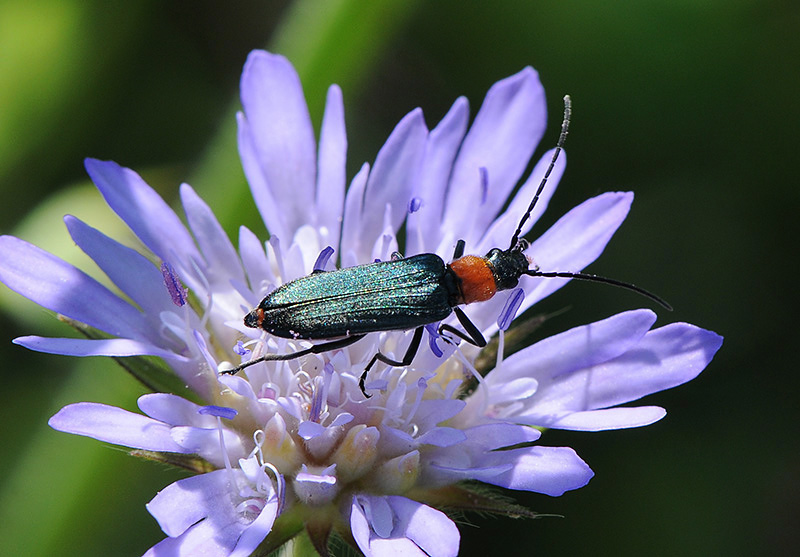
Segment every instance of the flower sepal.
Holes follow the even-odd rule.
[[[418,493],[412,491],[406,495],[413,499],[417,499],[432,507],[467,512],[467,511],[485,513],[512,518],[522,518],[533,519],[545,517],[560,517],[560,515],[537,513],[523,506],[515,504],[507,497],[483,484],[476,482],[461,482],[461,483]]]
[[[287,507],[277,517],[268,536],[264,540],[255,551],[252,552],[251,557],[266,557],[279,549],[290,540],[295,541],[303,537],[297,535],[303,532],[307,518],[304,512],[304,508],[300,506],[296,505]]]
[[[293,554],[298,556],[303,555],[315,555],[314,551],[321,557],[328,557],[332,554],[328,551],[329,542],[331,538],[332,528],[332,524],[330,520],[319,520],[315,517],[309,517],[306,521],[306,528],[303,534],[295,538]],[[357,547],[353,541],[353,546]]]

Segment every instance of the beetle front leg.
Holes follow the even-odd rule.
[[[463,239],[459,239],[456,244],[453,255],[452,260],[460,259],[463,255],[465,250],[465,242]]]
[[[450,325],[446,324],[441,324],[438,330],[440,335],[444,332],[452,333],[463,340],[473,345],[481,348],[486,346],[487,342],[482,334],[461,309],[457,307],[453,309],[459,321],[466,331],[463,332]],[[447,339],[447,335],[443,335],[443,338]]]

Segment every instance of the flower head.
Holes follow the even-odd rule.
[[[410,365],[400,367],[378,362],[367,376],[368,399],[361,392],[358,379],[376,352],[401,359],[414,335],[403,331],[372,333],[350,345],[293,360],[260,362],[233,376],[219,373],[264,354],[288,354],[309,348],[309,341],[279,338],[243,325],[242,318],[276,287],[311,273],[391,259],[400,246],[396,234],[405,223],[404,254],[433,253],[448,262],[459,238],[477,255],[507,244],[553,156],[547,152],[526,179],[522,177],[545,128],[544,93],[535,71],[528,68],[493,85],[470,127],[467,100],[459,98],[441,122],[429,131],[419,109],[407,114],[392,132],[372,166],[365,164],[346,188],[344,114],[340,89],[331,86],[317,144],[297,74],[285,58],[257,50],[249,56],[242,77],[238,140],[243,166],[258,208],[271,235],[266,244],[242,226],[236,250],[207,206],[186,183],[179,190],[188,227],[137,174],[112,162],[86,160],[87,171],[105,199],[148,249],[142,255],[74,217],[64,218],[73,240],[93,259],[130,302],[70,265],[15,237],[0,237],[0,279],[14,290],[80,325],[87,339],[22,337],[14,341],[33,350],[78,356],[105,355],[137,362],[138,356],[158,356],[189,391],[148,393],[139,399],[140,414],[100,404],[82,403],[66,406],[49,421],[53,428],[129,447],[197,473],[165,488],[146,506],[168,537],[149,551],[151,555],[193,555],[200,546],[207,555],[267,554],[305,527],[320,553],[334,531],[366,554],[455,555],[460,533],[444,511],[472,507],[524,514],[524,509],[472,492],[460,482],[467,480],[556,496],[585,485],[594,474],[572,449],[538,444],[543,427],[592,431],[646,425],[664,417],[663,408],[619,406],[692,379],[707,365],[722,342],[716,334],[681,322],[652,330],[656,315],[647,310],[631,311],[545,339],[499,362],[483,379],[472,367],[479,349],[442,341],[435,326],[426,327],[424,342]],[[606,193],[580,204],[532,243],[527,252],[542,269],[578,271],[597,258],[628,212],[631,193]],[[487,338],[507,329],[514,316],[568,282],[564,279],[524,277],[517,288],[467,308],[471,320]],[[565,167],[561,156],[523,233],[540,217]],[[134,362],[129,367],[156,388],[163,374],[142,371]],[[524,183],[503,212],[507,199],[521,179]],[[480,378],[477,388],[465,390],[472,376]]]

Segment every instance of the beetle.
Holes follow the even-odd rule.
[[[309,275],[289,282],[273,290],[243,320],[247,327],[260,328],[273,335],[283,338],[327,341],[289,354],[269,354],[253,359],[223,373],[235,373],[258,362],[291,360],[310,354],[322,353],[351,345],[370,333],[384,331],[415,330],[402,360],[395,360],[377,351],[365,368],[359,380],[360,389],[368,399],[364,383],[368,372],[377,361],[397,367],[410,365],[419,348],[425,326],[443,320],[454,312],[464,331],[445,323],[438,326],[438,332],[452,334],[478,347],[484,347],[487,343],[481,332],[458,306],[488,300],[498,292],[515,288],[522,276],[577,279],[605,283],[638,292],[666,308],[672,309],[663,299],[637,286],[613,279],[584,273],[540,271],[525,254],[529,242],[519,237],[547,182],[566,140],[571,114],[570,96],[564,96],[565,107],[561,131],[552,159],[530,204],[520,221],[507,249],[493,248],[485,256],[463,255],[465,244],[462,239],[457,242],[451,263],[447,264],[437,254],[425,253],[405,258],[395,253],[391,260],[329,271],[316,270]]]

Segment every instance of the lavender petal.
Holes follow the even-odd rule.
[[[412,195],[422,200],[422,206],[419,211],[408,216],[407,226],[406,256],[421,253],[436,252],[446,232],[441,229],[446,192],[453,164],[467,128],[469,113],[468,101],[460,96],[437,126],[430,133],[426,143],[425,154],[418,182],[415,184]],[[449,246],[450,253],[442,254],[449,258],[453,248]]]
[[[174,362],[189,362],[189,359],[172,351],[158,347],[146,342],[142,342],[129,339],[90,339],[56,338],[33,336],[26,336],[13,339],[14,343],[34,351],[53,354],[58,354],[81,357],[95,356],[124,357],[147,355],[161,357]]]
[[[343,211],[346,183],[346,163],[347,141],[342,93],[338,86],[332,85],[328,91],[324,116],[320,132],[316,200],[318,227],[326,232],[322,239],[323,244],[331,245],[338,251],[341,228],[340,219]]]
[[[234,550],[228,557],[247,557],[252,554],[271,531],[278,514],[279,502],[277,497],[270,497],[259,514],[244,530],[239,538]]]
[[[479,466],[485,466],[506,463],[513,463],[513,468],[495,476],[481,479],[486,482],[510,489],[531,491],[553,496],[561,496],[564,492],[585,486],[594,474],[588,466],[570,447],[532,447],[494,453],[489,453],[481,462],[475,463]]]
[[[88,256],[92,258],[108,277],[147,314],[156,316],[162,311],[171,309],[170,297],[163,287],[162,276],[157,267],[145,257],[134,250],[121,244],[73,216],[67,215],[64,220],[71,236],[75,242]]]
[[[713,332],[684,323],[673,323],[649,332],[635,348],[593,370],[591,393],[592,407],[603,408],[629,402],[650,394],[675,387],[693,379],[706,367],[722,344],[722,337]]]
[[[241,79],[241,99],[255,154],[265,181],[284,216],[289,241],[300,227],[309,221],[309,212],[315,206],[316,154],[316,142],[301,83],[295,70],[285,57],[257,50],[248,56]],[[281,194],[290,191],[290,196]]]
[[[656,319],[656,315],[652,311],[643,309],[624,312],[594,323],[577,327],[547,338],[514,354],[505,360],[502,366],[492,371],[488,376],[489,385],[512,381],[517,378],[533,378],[540,382],[540,394],[552,384],[566,379],[569,373],[606,362],[623,354],[636,346],[644,337]]]
[[[367,243],[361,245],[361,252],[366,258],[370,244],[384,232],[384,213],[387,207],[391,207],[390,225],[393,232],[397,231],[405,219],[407,204],[412,197],[411,193],[421,167],[428,131],[425,125],[421,110],[417,109],[406,115],[397,125],[379,152],[367,182],[364,200],[365,209],[361,215],[359,233]]]
[[[491,423],[472,427],[465,431],[468,438],[468,444],[479,448],[481,452],[492,451],[523,443],[529,443],[538,440],[541,436],[541,432],[534,428],[522,425],[507,423]]]
[[[238,254],[210,208],[196,193],[188,184],[182,184],[180,191],[182,202],[190,228],[208,266],[207,274],[211,280],[220,277],[226,284],[231,280],[244,281],[244,274]]]
[[[494,84],[489,91],[461,147],[452,172],[442,228],[455,231],[470,245],[476,245],[507,200],[509,194],[518,182],[543,134],[546,123],[546,109],[544,92],[537,73],[529,67],[516,74]],[[492,189],[486,198],[486,204],[481,204],[482,193],[479,167],[487,167]]]
[[[524,422],[549,427],[596,428],[597,424],[587,411],[608,408],[636,400],[644,396],[679,385],[694,378],[707,366],[722,343],[722,339],[714,333],[684,323],[675,323],[649,332],[639,341],[617,355],[613,355],[626,341],[624,335],[617,339],[615,349],[607,352],[605,359],[600,349],[596,350],[597,357],[581,350],[579,338],[592,326],[576,328],[563,337],[564,342],[549,342],[563,335],[547,339],[546,350],[538,351],[531,347],[528,357],[533,363],[527,371],[539,379],[539,389],[531,400],[524,403],[530,409],[519,412]],[[640,312],[627,312],[601,322],[595,330],[600,337],[604,331]],[[575,350],[576,358],[573,362],[547,354],[558,345],[561,350]],[[651,418],[657,419],[660,411],[655,409],[647,418],[633,413],[624,427],[632,427]],[[569,412],[587,412],[583,415],[565,419]],[[635,334],[626,338],[631,341]]]
[[[444,513],[415,501],[400,496],[378,497],[363,496],[353,497],[350,516],[351,531],[359,547],[366,556],[373,557],[390,557],[395,555],[444,556],[457,555],[460,541],[460,535],[456,526]]]
[[[542,270],[580,271],[600,255],[611,238],[627,216],[634,196],[630,193],[604,193],[583,203],[569,212],[532,244],[528,251]],[[540,278],[527,281],[536,283],[533,288],[524,285],[527,297],[520,311],[535,303],[566,284],[567,280]]]
[[[550,149],[539,160],[528,178],[515,195],[509,206],[489,227],[486,233],[480,240],[477,246],[471,247],[471,252],[483,254],[493,247],[509,248],[508,243],[533,199],[540,185],[544,175],[552,160],[554,149]],[[561,178],[566,168],[567,161],[566,152],[562,151],[548,179],[545,187],[542,191],[531,214],[522,227],[521,236],[527,234],[545,211],[553,195],[556,191]]]
[[[460,534],[454,523],[442,512],[420,503],[400,496],[389,496],[387,498],[397,520],[395,530],[403,533],[407,538],[415,543],[424,553],[423,555],[438,556],[454,556],[458,554],[460,539]]]
[[[656,422],[665,416],[666,412],[663,408],[655,406],[644,406],[640,407],[626,407],[592,410],[581,412],[565,412],[552,414],[543,419],[542,415],[522,416],[515,416],[515,421],[531,423],[533,425],[554,429],[558,429],[593,432],[598,431],[629,428],[646,426]]]
[[[252,300],[250,305],[253,306],[260,301],[260,294],[265,293],[263,289],[268,284],[274,285],[277,281],[266,257],[263,244],[252,231],[242,225],[239,231],[239,246],[242,262],[248,278],[250,286],[253,291],[259,299]]]
[[[138,174],[111,161],[102,161],[94,159],[86,159],[85,168],[110,207],[119,215],[146,246],[161,259],[169,262],[175,266],[191,289],[198,290],[203,285],[193,282],[193,274],[188,273],[192,268],[192,261],[202,261],[191,236],[176,214],[167,204]]]
[[[606,193],[591,199],[574,208],[533,243],[526,253],[531,256],[542,271],[580,271],[599,256],[627,215],[633,198],[632,193]],[[526,291],[526,297],[519,309],[520,313],[568,283],[570,279],[521,277],[520,286]],[[493,335],[497,330],[497,326],[494,322],[503,302],[495,297],[472,310],[470,315],[474,323],[478,324],[487,337]]]
[[[244,114],[240,113],[237,116],[237,141],[240,160],[255,203],[266,227],[272,237],[292,239],[293,235],[287,215],[282,211],[282,207],[272,192],[272,187],[264,173],[261,166],[260,154],[256,146],[251,127]]]
[[[137,403],[140,410],[152,418],[173,426],[190,425],[198,427],[212,428],[216,427],[216,420],[210,416],[203,416],[199,414],[200,406],[177,395],[165,393],[151,393],[140,396]]]
[[[42,306],[115,336],[143,339],[148,337],[150,329],[144,316],[134,307],[115,295],[95,280],[73,266],[35,246],[12,236],[1,236],[0,241],[0,281],[16,292]]]
[[[49,420],[48,424],[56,430],[89,437],[109,443],[145,450],[181,453],[191,452],[176,444],[170,435],[171,427],[159,421],[114,407],[95,403],[82,402],[65,406]]]
[[[342,267],[348,267],[367,262],[368,253],[362,255],[362,251],[368,249],[366,243],[362,246],[362,220],[366,217],[364,213],[364,195],[370,172],[370,166],[365,163],[353,179],[346,193],[345,204],[342,226],[342,234],[341,245],[343,249],[340,253]]]

